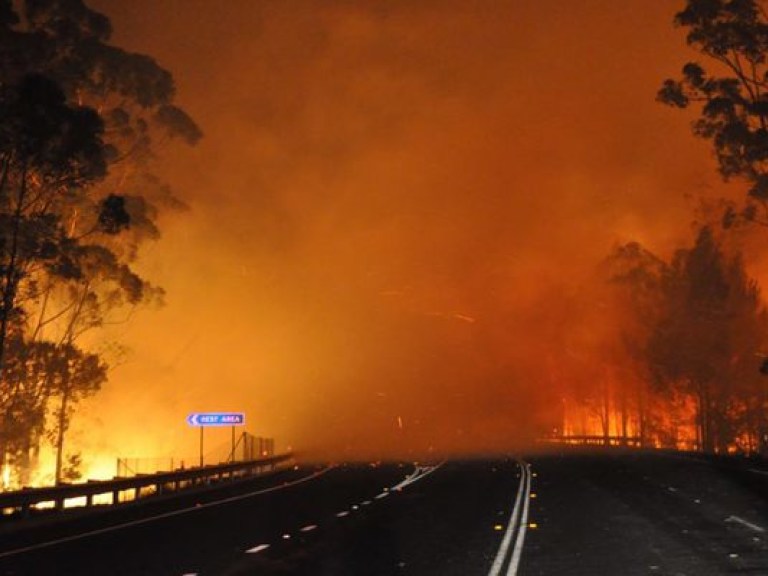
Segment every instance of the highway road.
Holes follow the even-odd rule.
[[[199,576],[311,574],[316,575],[459,575],[463,576],[672,574],[676,575],[768,574],[768,473],[743,466],[732,468],[698,458],[637,452],[569,453],[543,456],[400,464],[307,467],[284,474],[278,481],[246,483],[226,491],[186,497],[171,504],[149,505],[13,534],[0,534],[0,575],[128,575]]]

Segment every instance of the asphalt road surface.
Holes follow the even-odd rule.
[[[529,532],[520,569],[522,575],[628,575],[711,576],[733,574],[768,575],[768,473],[747,464],[735,465],[679,455],[625,454],[575,454],[534,459],[532,520],[539,526]]]
[[[143,575],[184,576],[271,575],[458,575],[463,576],[568,575],[679,575],[768,574],[768,474],[745,465],[732,467],[697,458],[641,453],[593,454],[570,452],[515,460],[510,458],[420,464],[350,465],[295,470],[268,484],[264,479],[219,493],[186,497],[171,504],[140,507],[16,533],[0,532],[0,575]]]

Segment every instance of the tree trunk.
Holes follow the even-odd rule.
[[[19,240],[23,207],[23,203],[25,199],[27,186],[27,168],[25,163],[21,171],[21,181],[16,208],[14,214],[13,227],[7,267],[3,278],[2,291],[2,303],[0,307],[0,385],[2,385],[4,372],[6,344],[10,318],[15,302],[18,279],[18,262]],[[7,166],[6,171],[3,175],[3,187],[5,184],[4,180],[7,176]]]
[[[646,425],[647,411],[645,391],[645,384],[641,383],[638,389],[638,401],[637,405],[638,419],[638,429],[637,434],[639,437],[639,441],[640,447],[646,447]]]
[[[712,418],[708,386],[702,383],[698,385],[698,405],[700,436],[700,450],[706,453],[714,453],[714,449],[712,423]]]
[[[56,447],[55,478],[55,484],[59,485],[62,479],[62,475],[65,433],[67,424],[66,412],[68,407],[69,395],[68,382],[62,388],[62,395],[60,407],[58,415],[58,423]],[[65,380],[69,378],[67,375],[64,376]]]

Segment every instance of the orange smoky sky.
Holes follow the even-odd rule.
[[[549,379],[540,377],[559,328],[552,319],[560,299],[589,285],[597,263],[617,244],[635,239],[662,256],[690,240],[695,198],[721,192],[708,145],[690,136],[691,117],[654,102],[659,83],[695,57],[671,22],[682,0],[422,1],[92,0],[88,3],[113,19],[115,44],[153,56],[176,76],[179,103],[200,123],[206,137],[195,149],[166,148],[164,174],[192,210],[162,218],[163,238],[142,251],[141,270],[168,291],[164,309],[144,312],[117,332],[133,351],[79,417],[101,449],[144,456],[195,450],[196,435],[183,421],[189,411],[245,410],[252,434],[276,437],[279,446],[348,456],[484,450],[518,446],[547,415]],[[605,334],[608,317],[580,330]]]

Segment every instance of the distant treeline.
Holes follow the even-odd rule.
[[[606,289],[590,302],[593,310],[586,322],[594,321],[599,327],[601,316],[611,328],[599,331],[599,361],[595,354],[566,354],[558,359],[559,379],[563,382],[565,433],[639,437],[644,445],[721,452],[766,452],[768,445],[768,377],[760,372],[768,342],[768,318],[757,283],[747,275],[742,258],[725,252],[709,227],[702,227],[692,248],[678,250],[670,261],[664,261],[634,242],[619,247],[604,261],[600,273]],[[583,337],[581,342],[562,342],[565,352],[586,345]]]

